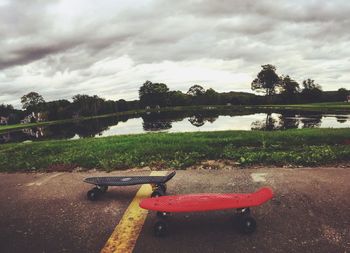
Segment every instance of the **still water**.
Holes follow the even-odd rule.
[[[7,143],[28,141],[62,139],[76,139],[88,137],[101,137],[117,135],[134,134],[149,132],[183,132],[206,131],[235,130],[264,130],[268,131],[304,128],[350,128],[350,114],[341,115],[339,114],[321,114],[306,112],[277,112],[273,113],[259,112],[227,112],[205,111],[203,112],[164,112],[145,114],[136,118],[124,116],[125,117],[112,117],[67,123],[48,126],[29,128],[0,134],[0,144]]]

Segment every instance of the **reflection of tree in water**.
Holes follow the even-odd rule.
[[[115,122],[116,122],[115,126],[116,124],[117,126],[118,122],[127,122],[131,117],[128,115],[122,115],[118,116]]]
[[[251,129],[254,130],[263,130],[267,131],[280,130],[293,129],[298,128],[300,122],[299,121],[295,115],[295,113],[289,112],[283,112],[282,114],[278,116],[274,116],[270,113],[266,114],[266,116],[265,120],[260,120],[256,121],[251,124]]]
[[[34,127],[32,128],[25,128],[17,131],[5,133],[0,135],[0,143],[19,142],[28,141],[28,140],[32,141],[36,140],[40,140],[44,139],[45,135],[45,127]]]
[[[31,128],[28,128],[22,129],[22,132],[27,135],[34,138],[35,139],[40,139],[40,138],[45,136],[45,132],[44,127],[35,127]]]
[[[164,117],[166,115],[156,113],[152,113],[150,114],[146,114],[142,116],[143,122],[143,129],[146,131],[157,131],[171,129],[172,127],[172,125],[171,120]]]
[[[254,121],[251,125],[251,129],[254,130],[264,130],[268,131],[277,130],[277,120],[270,114],[272,113],[268,113],[265,120],[260,120]]]
[[[0,144],[6,143],[10,142],[12,138],[11,137],[10,132],[4,134],[0,134]]]
[[[274,130],[280,130],[293,129],[298,128],[301,124],[303,128],[315,128],[320,127],[322,119],[322,115],[320,114],[309,113],[305,112],[302,114],[297,114],[291,111],[286,111],[277,116],[272,116],[271,113],[268,113],[265,120],[256,121],[252,123],[251,128],[253,130],[265,130],[269,131]]]
[[[337,122],[341,123],[345,123],[348,119],[347,116],[343,115],[336,115]]]
[[[208,122],[213,123],[219,118],[217,117],[213,117],[209,118],[205,118]]]
[[[115,118],[102,118],[98,119],[95,119],[86,121],[82,121],[74,125],[75,131],[79,136],[83,138],[88,137],[94,137],[97,135],[101,135],[103,131],[104,131],[110,128],[108,127],[112,125],[117,125],[118,123]]]
[[[303,125],[302,128],[316,128],[320,127],[322,119],[322,115],[320,114],[316,114],[311,115],[307,114],[302,114],[304,115],[300,115],[301,119],[302,120],[300,120]]]
[[[204,125],[205,124],[204,119],[203,117],[197,116],[193,116],[189,118],[188,121],[193,125],[197,127],[200,127]]]
[[[127,118],[108,117],[110,118],[103,118],[91,120],[80,121],[70,122],[72,123],[57,124],[41,127],[36,127],[24,129],[17,131],[11,132],[7,134],[0,135],[0,143],[15,142],[22,142],[28,140],[36,141],[36,140],[59,139],[69,139],[73,138],[76,134],[83,138],[86,137],[93,137],[99,134],[100,135],[103,131],[107,130],[110,126],[118,124],[119,120],[127,121]]]
[[[172,127],[172,126],[171,122],[167,121],[160,120],[158,121],[144,121],[143,124],[143,129],[146,131],[157,131],[171,129]]]
[[[202,126],[207,122],[208,122],[212,123],[216,121],[218,117],[218,115],[209,115],[195,114],[188,119],[191,124],[197,127],[201,127]]]
[[[44,138],[47,139],[70,139],[74,137],[76,133],[75,130],[74,124],[72,123],[68,123],[64,124],[58,124],[45,127],[44,134]]]
[[[279,117],[279,126],[278,128],[279,130],[294,129],[298,128],[300,121],[293,111],[287,111],[285,112],[283,112]]]

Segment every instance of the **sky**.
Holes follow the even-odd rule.
[[[124,99],[130,100],[138,98],[138,89],[146,80],[165,83],[172,90],[187,91],[189,87],[195,84],[221,92],[230,91],[250,91],[250,84],[265,63],[276,65],[278,75],[289,75],[300,83],[307,78],[313,79],[322,86],[324,90],[336,90],[342,87],[350,90],[350,0],[175,0],[61,0],[0,0],[0,102],[20,107],[20,97],[32,91],[40,93],[46,101],[61,99],[70,99],[77,94],[97,95],[104,98],[113,100]]]

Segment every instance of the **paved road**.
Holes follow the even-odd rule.
[[[152,228],[156,218],[154,213],[149,213],[133,252],[308,252],[350,252],[350,169],[332,168],[305,169],[261,168],[259,169],[202,170],[179,171],[173,180],[167,184],[169,194],[212,192],[251,192],[264,185],[272,186],[276,195],[273,201],[252,210],[258,224],[257,232],[250,236],[245,236],[238,233],[232,223],[234,211],[226,211],[202,213],[176,214],[169,217],[169,236],[160,239],[152,236]],[[14,174],[0,174],[1,185],[0,198],[0,252],[51,252],[99,252],[115,228],[139,187],[135,186],[110,189],[98,203],[86,201],[86,192],[92,187],[82,182],[83,177],[107,174],[99,172],[76,173]],[[108,173],[108,175],[134,175],[138,174],[149,175],[148,171],[139,172],[129,171]]]

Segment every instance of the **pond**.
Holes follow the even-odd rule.
[[[6,143],[43,140],[64,139],[76,139],[88,137],[101,137],[117,135],[145,133],[146,132],[183,132],[206,131],[233,130],[264,130],[268,131],[304,128],[346,128],[350,127],[350,114],[323,114],[312,112],[299,112],[285,111],[265,112],[233,111],[225,111],[208,110],[197,112],[190,111],[176,112],[156,112],[134,116],[110,117],[81,121],[76,121],[69,123],[46,126],[29,128],[0,134],[0,144]]]

